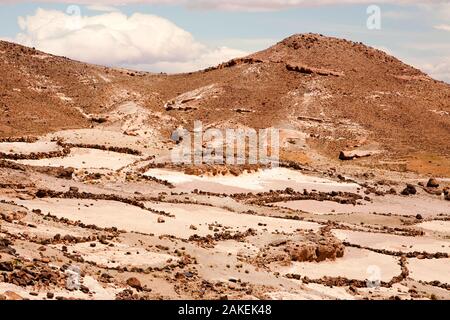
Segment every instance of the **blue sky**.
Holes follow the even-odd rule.
[[[121,1],[129,4],[113,7],[110,2],[100,0],[101,4],[85,1],[83,5],[64,1],[38,2],[9,1],[0,5],[0,38],[25,44],[50,52],[89,62],[148,70],[173,72],[194,70],[240,55],[263,49],[295,33],[315,32],[362,42],[386,51],[406,62],[422,69],[436,78],[450,82],[450,1],[403,1],[404,5],[396,5],[394,1],[385,0],[378,4],[381,11],[381,30],[369,30],[366,25],[368,1],[353,0],[354,4],[344,4],[340,0],[317,1],[315,6],[309,5],[308,1],[266,0],[239,1],[235,0],[194,0],[190,2],[171,0],[171,4],[163,4],[164,0],[146,1]],[[79,14],[76,26],[65,30],[66,22]],[[73,11],[73,5],[77,5],[78,11]],[[230,3],[239,7],[234,6],[230,9]]]

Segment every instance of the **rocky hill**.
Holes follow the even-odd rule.
[[[308,149],[335,160],[343,150],[379,155],[377,159],[397,161],[416,161],[415,167],[429,166],[431,160],[438,163],[431,169],[440,171],[437,164],[446,166],[450,149],[450,85],[432,79],[422,72],[382,52],[359,43],[315,34],[293,35],[266,50],[195,73],[169,75],[137,72],[90,65],[43,53],[36,50],[5,42],[0,43],[0,71],[3,76],[0,80],[1,95],[0,104],[3,115],[0,125],[0,135],[5,137],[39,134],[67,128],[89,127],[107,121],[121,103],[131,101],[150,114],[143,121],[165,139],[170,136],[170,132],[180,125],[190,127],[195,119],[216,127],[230,127],[245,126],[260,128],[273,126],[296,132],[302,139],[300,149]]]

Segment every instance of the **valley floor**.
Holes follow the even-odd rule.
[[[188,167],[171,165],[169,161],[170,147],[165,144],[111,130],[95,129],[59,131],[28,141],[18,139],[0,143],[0,261],[0,299],[367,299],[450,299],[450,223],[449,178],[437,178],[437,185],[427,185],[429,177],[412,173],[363,168],[349,164],[326,168],[322,165],[282,166],[275,168],[259,168],[232,174],[212,174],[223,169],[205,166],[200,174],[192,175]]]

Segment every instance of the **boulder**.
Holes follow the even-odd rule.
[[[372,155],[374,153],[370,151],[363,151],[361,150],[357,151],[353,150],[355,151],[341,151],[339,157],[339,159],[344,161],[347,160],[352,160],[357,158],[368,157]]]
[[[406,188],[401,192],[401,194],[407,196],[411,195],[415,195],[417,192],[416,188],[412,185],[411,184],[407,184]]]
[[[141,290],[142,288],[141,282],[136,278],[134,277],[132,277],[128,279],[126,283],[131,287],[137,289],[137,290]]]
[[[432,188],[438,188],[439,186],[439,185],[438,181],[434,178],[430,178],[427,184],[427,187]]]

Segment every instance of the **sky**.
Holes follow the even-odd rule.
[[[450,83],[450,1],[392,0],[369,1],[365,0],[163,0],[82,0],[78,2],[64,1],[7,1],[0,1],[0,39],[27,45],[51,53],[86,62],[156,72],[184,72],[198,70],[240,56],[264,49],[293,34],[312,32],[361,42],[384,51],[424,71],[435,78]]]

